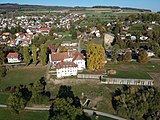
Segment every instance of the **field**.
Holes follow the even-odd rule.
[[[117,71],[117,74],[108,76],[111,77],[126,78],[144,79],[152,79],[152,77],[148,74],[152,72],[153,74],[153,72],[158,73],[160,72],[159,69],[160,71],[160,65],[156,64],[158,63],[152,62],[151,62],[145,65],[135,62],[130,62],[132,63],[124,64],[125,63],[111,64],[111,63],[106,65],[106,69],[113,69]]]
[[[0,89],[3,89],[9,86],[12,86],[21,85],[19,84],[23,85],[27,84],[32,83],[37,80],[38,80],[42,77],[44,77],[46,69],[46,67],[23,67],[19,68],[13,68],[8,71],[7,70],[7,74],[3,79],[0,84]]]
[[[0,120],[47,120],[48,118],[49,112],[47,111],[23,111],[19,114],[18,115],[14,114],[7,109],[1,108],[0,109]]]
[[[88,108],[91,109],[93,108],[93,106],[97,105],[97,110],[104,112],[110,113],[112,114],[116,114],[114,108],[113,110],[111,99],[112,101],[112,95],[111,95],[119,85],[107,85],[101,84],[99,80],[89,79],[63,79],[65,80],[61,80],[48,83],[46,88],[50,91],[52,96],[56,96],[58,92],[60,86],[63,85],[68,85],[72,87],[72,92],[73,90],[74,95],[79,97],[82,103],[84,103],[86,99],[91,99],[91,104],[89,104]],[[84,93],[85,98],[82,98],[82,93]],[[59,83],[56,83],[57,82]]]
[[[48,120],[49,112],[50,111],[31,111],[27,110],[23,111],[19,114],[15,114],[10,111],[7,109],[0,108],[0,120]],[[100,116],[99,115],[98,120],[113,120],[114,120],[114,119],[106,117]],[[97,120],[93,115],[91,118],[91,120]]]
[[[9,96],[9,93],[0,92],[0,104],[7,104],[7,100]]]
[[[61,39],[48,40],[45,44],[47,45],[51,45],[49,44],[53,45],[57,45],[63,42],[68,41],[74,42],[78,42],[78,40],[77,39],[73,39],[69,36],[65,37]]]

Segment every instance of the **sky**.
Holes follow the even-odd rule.
[[[99,5],[108,6],[114,6],[127,7],[140,8],[145,9],[149,9],[155,12],[160,11],[160,0],[0,0],[0,3],[14,3],[23,4],[40,5],[57,6],[95,6]]]

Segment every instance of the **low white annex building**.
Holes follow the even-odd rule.
[[[10,52],[7,56],[8,63],[17,63],[22,61],[19,59],[19,54],[16,52],[12,53],[14,52]]]

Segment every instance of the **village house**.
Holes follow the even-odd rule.
[[[19,54],[16,52],[10,52],[7,56],[8,63],[17,63],[22,61],[19,59]]]
[[[38,28],[36,32],[39,33],[43,34],[44,35],[48,35],[50,31],[50,28],[39,28],[39,30]]]

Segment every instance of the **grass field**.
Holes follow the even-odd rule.
[[[10,111],[8,109],[0,108],[0,120],[48,120],[48,118],[49,112],[47,111],[23,111],[19,114],[18,115],[14,114]]]
[[[49,90],[50,91],[52,96],[56,96],[58,92],[60,86],[63,85],[70,85],[75,96],[78,96],[82,102],[83,104],[87,98],[90,99],[91,99],[91,104],[88,106],[90,110],[95,105],[97,105],[97,110],[104,112],[110,113],[112,114],[116,114],[115,111],[112,106],[111,99],[112,101],[112,97],[111,93],[115,91],[116,87],[118,87],[118,85],[113,85],[115,86],[110,85],[106,85],[102,84],[99,83],[99,80],[87,79],[89,80],[80,80],[80,81],[73,79],[64,79],[65,82],[62,81],[62,84],[56,84],[56,85],[49,83],[51,84],[47,84],[47,90]],[[82,98],[82,94],[83,92],[86,97],[83,100]],[[68,82],[69,81],[71,82]]]
[[[7,71],[7,74],[3,79],[0,84],[0,89],[3,89],[9,86],[12,86],[21,85],[19,84],[23,85],[27,84],[32,83],[37,80],[38,80],[42,77],[44,77],[46,69],[46,67],[22,67],[21,68],[17,68],[9,69],[11,70]]]
[[[158,65],[158,64],[154,62],[150,62],[150,63],[143,65],[145,64],[141,64],[136,62],[132,62],[127,64],[123,63],[113,64],[108,64],[106,65],[106,69],[113,69],[117,71],[117,74],[108,76],[111,77],[124,78],[128,78],[143,79],[152,79],[148,73],[152,72],[156,72],[159,73],[160,71],[160,65]]]
[[[48,45],[56,45],[65,41],[78,42],[78,40],[77,39],[73,39],[69,36],[68,36],[66,37],[65,37],[61,39],[48,40],[45,44]]]
[[[9,93],[6,93],[0,92],[0,104],[7,104],[7,100],[9,96]]]
[[[10,110],[2,108],[0,108],[0,120],[48,120],[49,112],[50,111],[31,111],[27,110],[23,111],[19,114],[15,114],[10,111]],[[98,120],[113,120],[114,120],[114,119],[106,117],[100,116],[99,115]],[[91,116],[91,120],[97,120],[94,116]]]

